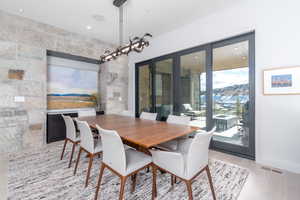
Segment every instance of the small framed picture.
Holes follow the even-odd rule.
[[[298,67],[285,67],[269,69],[264,70],[263,75],[264,81],[263,79],[264,87],[264,95],[283,95],[300,94],[300,66]]]

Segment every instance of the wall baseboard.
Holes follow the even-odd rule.
[[[261,165],[270,167],[271,168],[282,169],[280,170],[288,171],[294,173],[300,174],[300,164],[296,163],[292,163],[287,161],[283,161],[277,160],[276,161],[266,160],[257,159],[256,162]]]

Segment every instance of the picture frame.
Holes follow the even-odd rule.
[[[294,66],[292,67],[280,67],[276,68],[266,69],[263,72],[263,94],[266,95],[300,95],[300,66]]]

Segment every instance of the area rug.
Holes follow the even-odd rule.
[[[84,189],[84,184],[88,163],[88,158],[82,156],[78,168],[77,174],[73,177],[73,170],[76,162],[74,161],[71,168],[67,168],[71,149],[71,145],[67,147],[64,159],[60,161],[60,156],[62,148],[62,142],[51,144],[41,149],[33,149],[17,154],[10,154],[9,159],[8,188],[8,200],[36,200],[40,199],[55,200],[89,200],[94,198],[96,184],[98,177],[101,158],[95,158],[91,172],[90,183],[88,187]],[[236,200],[247,178],[249,173],[247,169],[217,160],[210,160],[210,167],[217,198],[219,200]],[[157,180],[158,195],[157,199],[166,200],[183,200],[188,199],[186,185],[182,182],[178,182],[172,189],[170,182],[170,174],[159,174]],[[131,179],[127,180],[124,198],[130,200],[144,200],[151,199],[152,185],[152,173],[145,170],[139,173],[137,177],[137,184],[135,193],[130,194]],[[118,199],[120,184],[119,178],[106,169],[102,182],[101,189],[98,199],[107,200]],[[202,173],[193,183],[193,193],[194,199],[208,200],[213,199],[209,185],[206,173]]]

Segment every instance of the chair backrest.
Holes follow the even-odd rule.
[[[200,132],[196,134],[189,148],[189,149],[186,161],[186,173],[189,178],[193,177],[196,173],[197,173],[204,167],[208,164],[208,156],[210,140],[211,140],[212,136],[216,129],[214,127],[211,131],[207,132]]]
[[[126,158],[124,146],[122,141],[120,137],[116,131],[112,130],[106,130],[97,125],[96,126],[101,136],[102,143],[103,147],[103,162],[118,172],[118,173],[125,174],[126,170]]]
[[[140,116],[140,119],[155,120],[156,120],[157,117],[157,113],[142,112]]]
[[[80,132],[80,140],[81,138],[80,146],[84,148],[86,150],[92,153],[94,153],[94,140],[92,132],[87,122],[83,121],[76,120],[77,125]]]
[[[92,116],[96,116],[96,110],[94,108],[90,108],[92,109],[80,110],[78,112],[78,117],[85,117]]]
[[[190,121],[191,121],[191,117],[187,116],[183,116],[169,115],[167,119],[167,123],[171,123],[185,125],[189,125]]]
[[[191,106],[191,104],[182,104],[183,107],[185,111],[192,111],[193,109]]]
[[[64,120],[66,128],[66,138],[71,139],[73,141],[77,140],[76,139],[76,130],[73,119],[69,116],[61,115]]]

